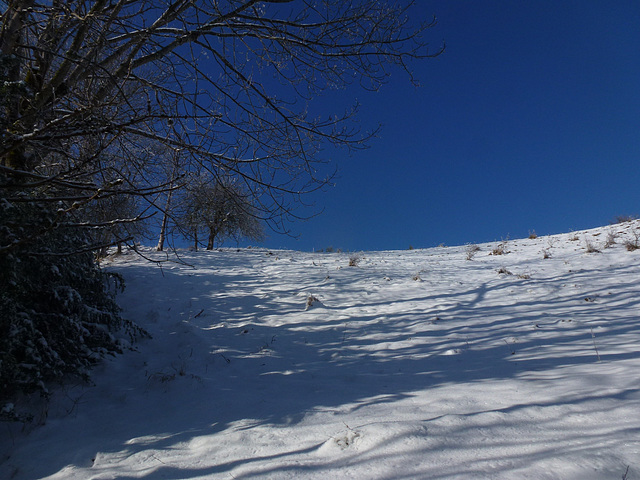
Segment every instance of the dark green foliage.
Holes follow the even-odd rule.
[[[51,228],[57,215],[54,209],[44,204],[11,202],[0,195],[0,400],[6,400],[18,392],[29,393],[36,391],[46,394],[46,383],[71,377],[87,378],[89,368],[105,355],[120,352],[123,344],[113,335],[118,331],[127,332],[131,339],[143,331],[121,317],[114,298],[117,289],[123,288],[122,278],[101,271],[95,262],[93,254],[88,248],[90,239],[75,228]]]

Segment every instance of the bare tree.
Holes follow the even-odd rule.
[[[229,177],[214,179],[200,177],[191,180],[183,193],[181,211],[176,219],[178,227],[182,229],[184,236],[194,241],[194,247],[197,251],[200,232],[204,231],[207,240],[206,247],[207,251],[213,249],[216,242],[222,242],[227,239],[239,240],[243,238],[259,241],[264,238],[264,230],[261,222],[257,216],[251,195],[242,189],[238,182]]]
[[[162,212],[162,219],[160,224],[159,237],[156,249],[159,251],[163,251],[165,242],[166,241],[169,229],[169,224],[172,216],[174,193],[175,189],[170,187],[166,193],[165,191],[166,198]],[[179,179],[178,175],[182,170],[181,157],[179,149],[174,149],[170,155],[171,160],[165,167],[165,176],[171,180],[171,187]]]
[[[434,23],[415,21],[422,15],[416,1],[320,0],[84,0],[56,1],[15,0],[1,3],[0,54],[15,63],[6,81],[25,87],[5,102],[0,158],[0,186],[9,202],[48,201],[72,205],[118,195],[140,196],[155,205],[159,193],[181,187],[177,177],[188,171],[207,171],[214,176],[232,175],[245,185],[261,215],[275,228],[283,229],[301,196],[324,185],[332,175],[318,151],[324,143],[357,148],[369,137],[348,122],[356,112],[356,107],[324,117],[314,116],[312,100],[327,88],[339,88],[354,82],[368,89],[378,89],[394,65],[410,74],[409,60],[437,55],[442,49],[430,50],[422,34]],[[162,173],[164,159],[141,153],[151,145],[180,150],[187,160],[171,179]],[[78,148],[79,142],[91,139],[94,150]],[[103,157],[110,157],[109,175],[103,175]]]

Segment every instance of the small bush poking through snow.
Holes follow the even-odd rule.
[[[491,255],[503,255],[509,253],[506,249],[506,242],[503,242],[499,244],[492,250]]]
[[[617,243],[616,240],[618,235],[615,231],[609,230],[607,234],[607,237],[604,246],[605,249],[611,247]]]
[[[634,251],[638,249],[640,249],[640,231],[636,230],[632,232],[634,236],[634,240],[628,240],[625,242],[625,246],[628,252],[629,251]]]
[[[637,242],[627,242],[625,245],[627,251],[634,251],[638,249],[640,249],[640,244],[639,246]]]
[[[585,237],[585,246],[587,253],[600,253],[600,251],[596,246],[589,238]]]
[[[528,238],[531,239],[537,239],[538,236],[537,235],[535,231],[536,230],[532,230],[528,232],[530,233],[529,234]]]
[[[618,224],[631,222],[638,219],[638,215],[617,215],[611,223],[612,224]]]
[[[352,255],[349,259],[349,263],[348,265],[352,267],[358,266],[359,263],[361,259],[360,257],[356,255]]]
[[[509,253],[510,253],[507,249],[509,239],[508,235],[507,238],[502,240],[492,251],[489,255],[505,255]]]
[[[509,271],[509,270],[504,267],[499,268],[497,271],[498,274],[513,275],[513,273]]]
[[[477,253],[481,250],[479,246],[476,244],[468,244],[466,250],[466,259],[469,260],[473,260],[473,259]]]

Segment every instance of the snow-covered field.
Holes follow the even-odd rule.
[[[640,231],[640,223],[633,222],[582,232],[506,242],[504,255],[491,254],[501,241],[485,245],[468,261],[469,246],[359,253],[357,266],[349,266],[350,254],[248,249],[181,253],[184,264],[166,263],[160,268],[131,253],[113,259],[108,267],[124,275],[128,288],[120,298],[125,313],[154,335],[120,357],[108,359],[94,371],[95,387],[69,386],[57,392],[49,405],[38,412],[35,426],[0,425],[0,479],[197,479],[334,479],[640,479],[640,250],[628,252],[623,243]],[[615,234],[617,243],[605,249],[608,235]],[[602,253],[586,253],[587,242]]]

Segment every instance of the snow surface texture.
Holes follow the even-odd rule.
[[[120,300],[127,316],[147,328],[155,338],[138,343],[136,350],[104,362],[94,373],[95,387],[70,386],[58,391],[36,419],[37,426],[1,425],[0,479],[187,479],[344,478],[367,479],[640,479],[640,251],[627,251],[624,244],[640,226],[637,221],[583,232],[503,243],[503,255],[492,254],[500,242],[483,245],[471,256],[467,247],[361,253],[357,266],[349,266],[350,255],[252,249],[181,253],[186,265],[166,262],[161,269],[131,253],[114,259],[110,267],[124,275],[128,288]],[[608,235],[617,236],[616,243],[604,249]],[[587,243],[602,251],[587,254]]]

